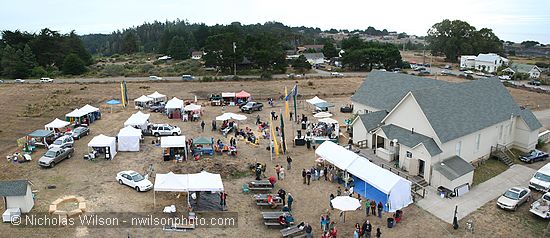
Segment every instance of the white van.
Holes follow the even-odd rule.
[[[546,191],[550,191],[550,163],[548,163],[536,172],[533,177],[529,182],[529,187],[536,190],[546,192]]]

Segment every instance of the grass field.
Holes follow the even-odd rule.
[[[473,180],[473,186],[480,184],[492,178],[508,169],[508,166],[501,162],[495,159],[488,159],[482,164],[475,168]]]

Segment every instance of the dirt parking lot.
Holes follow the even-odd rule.
[[[114,136],[123,125],[124,121],[137,110],[130,108],[109,113],[109,108],[102,107],[103,118],[91,125],[91,134],[75,143],[75,156],[51,169],[39,169],[35,162],[16,164],[0,162],[0,180],[25,178],[31,180],[37,193],[34,212],[46,212],[50,203],[61,196],[68,195],[82,196],[87,200],[90,212],[160,212],[164,206],[175,204],[179,211],[183,211],[186,197],[169,192],[158,192],[156,196],[157,206],[153,207],[153,192],[138,193],[130,188],[117,184],[114,178],[117,172],[124,170],[133,170],[143,173],[152,163],[157,173],[173,171],[180,173],[197,172],[204,168],[210,172],[221,173],[228,196],[228,211],[238,212],[238,227],[225,229],[213,228],[202,228],[184,234],[193,237],[280,237],[279,229],[268,229],[263,224],[260,212],[269,209],[259,209],[253,204],[252,195],[241,193],[241,185],[253,179],[248,170],[248,164],[256,161],[267,164],[267,175],[275,175],[274,168],[276,164],[285,164],[281,157],[271,161],[266,140],[257,147],[238,142],[239,153],[238,157],[218,156],[180,163],[163,162],[161,149],[151,144],[152,137],[146,137],[140,152],[119,152],[113,161],[100,160],[90,161],[81,159],[87,151],[86,145],[95,135],[102,134]],[[15,151],[15,140],[33,130],[41,128],[56,117],[62,119],[64,114],[87,103],[97,106],[108,99],[119,98],[119,84],[56,84],[18,85],[0,85],[0,109],[2,113],[0,124],[0,155],[4,156]],[[183,99],[204,98],[210,93],[246,90],[267,106],[263,111],[252,113],[240,127],[254,127],[254,117],[260,113],[262,121],[267,119],[271,110],[278,111],[283,110],[283,104],[278,100],[274,108],[269,108],[265,102],[268,97],[279,98],[285,85],[290,89],[296,81],[284,80],[281,81],[200,82],[128,83],[129,98],[133,98],[156,91]],[[290,155],[294,159],[293,168],[287,172],[285,179],[278,182],[275,189],[282,188],[294,195],[293,213],[297,221],[310,222],[315,230],[315,238],[320,236],[319,216],[329,208],[329,194],[336,191],[338,185],[324,181],[314,181],[308,186],[302,184],[300,170],[311,167],[314,162],[314,151],[301,147],[292,147],[290,137],[294,131],[291,123],[287,122],[286,129]],[[476,236],[487,237],[539,237],[542,233],[539,223],[543,223],[524,210],[521,216],[509,216],[495,207],[493,202],[466,218],[476,221]],[[449,224],[438,219],[416,206],[412,205],[405,209],[403,222],[391,229],[385,227],[385,218],[369,218],[377,228],[381,226],[383,237],[472,237],[463,227],[455,231]],[[15,228],[3,223],[0,227],[0,234],[11,234],[7,237],[122,237],[176,237],[182,234],[164,232],[159,228],[46,228]],[[336,105],[334,118],[342,122],[351,115],[337,112],[341,105],[350,103],[349,98],[364,79],[358,78],[314,79],[297,81],[303,98],[310,98],[316,95]],[[210,130],[210,121],[222,113],[222,108],[206,106],[203,119],[206,123],[206,131],[202,134],[198,122],[185,122],[169,119],[157,113],[151,115],[151,121],[157,123],[168,123],[180,126],[184,135],[188,137],[206,136],[229,141],[219,133]],[[345,224],[337,218],[338,211],[329,211],[339,230],[339,237],[351,237],[355,222],[361,223],[365,220],[364,210],[347,213]],[[311,118],[311,110],[299,99],[298,113],[307,115]],[[518,94],[513,97],[538,98],[530,94]],[[35,161],[44,150],[32,155]],[[229,107],[226,111],[236,112],[236,108]],[[47,189],[47,185],[55,185],[56,189]]]

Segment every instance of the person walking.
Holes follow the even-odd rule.
[[[202,121],[201,122],[200,127],[201,125],[202,132],[204,132],[205,124],[204,120]]]
[[[328,167],[326,166],[325,165],[323,173],[325,181],[329,180],[328,179]]]
[[[287,169],[290,170],[291,170],[292,158],[289,156],[287,156]]]
[[[306,172],[307,184],[308,185],[310,185],[311,175],[312,177],[311,170],[309,170]]]
[[[374,199],[373,199],[370,204],[371,204],[371,211],[373,216],[376,216],[376,206],[377,204]]]
[[[283,206],[287,205],[286,204],[286,192],[285,190],[281,188],[281,189],[278,190],[278,194],[282,201],[283,202]]]
[[[291,212],[292,210],[292,204],[294,200],[293,195],[292,197],[291,193],[288,193],[287,201],[288,203],[288,207]]]
[[[306,176],[307,174],[305,169],[302,170],[303,184],[306,184]]]
[[[382,233],[381,232],[380,228],[378,226],[376,233],[376,238],[380,238]]]
[[[257,115],[256,120],[256,125],[257,125],[261,124],[260,115]]]
[[[220,206],[222,207],[222,211],[225,210],[226,205],[227,193],[225,192],[221,192],[220,197]]]
[[[382,217],[383,205],[380,200],[377,207],[378,209],[378,217],[380,218]]]
[[[329,205],[332,211],[333,210],[334,210],[333,206],[331,201],[335,198],[334,194],[331,193],[329,197]]]
[[[304,228],[305,232],[306,238],[313,238],[313,230],[311,226],[310,227],[309,223],[306,223]]]
[[[275,171],[277,176],[277,180],[280,180],[280,166],[277,164],[275,168]]]
[[[366,199],[365,206],[365,210],[367,218],[369,216],[370,208],[371,207],[369,199]]]

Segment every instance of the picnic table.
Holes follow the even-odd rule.
[[[268,191],[272,189],[273,189],[273,185],[267,180],[261,180],[257,181],[253,181],[249,182],[249,189],[252,191]]]
[[[256,205],[259,206],[271,207],[275,207],[283,205],[282,200],[277,194],[257,194],[259,195],[254,195],[254,197],[256,201]],[[271,195],[274,202],[274,204],[272,204],[268,203],[268,196]]]
[[[275,200],[281,199],[278,194],[257,194],[253,196],[256,201],[265,201],[263,200],[267,201],[268,196],[272,196]]]
[[[294,225],[280,230],[282,237],[295,237],[293,238],[301,237],[305,237],[305,231],[302,226],[300,229],[299,225]]]
[[[282,212],[278,211],[276,212],[263,212],[261,213],[264,220],[278,220],[279,217],[287,213],[288,212]]]

